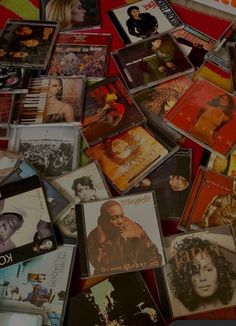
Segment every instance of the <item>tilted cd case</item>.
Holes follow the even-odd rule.
[[[76,205],[76,211],[78,238],[78,243],[80,254],[80,265],[82,278],[87,278],[100,275],[105,275],[121,273],[160,267],[165,263],[162,248],[162,240],[161,229],[159,223],[159,217],[154,195],[151,191],[146,193],[124,196],[86,203]],[[147,210],[149,213],[147,217]]]

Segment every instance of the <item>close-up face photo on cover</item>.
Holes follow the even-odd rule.
[[[235,323],[236,317],[236,51],[236,5],[235,1],[193,0],[1,0],[0,6],[0,326],[176,326],[202,322],[209,326]]]

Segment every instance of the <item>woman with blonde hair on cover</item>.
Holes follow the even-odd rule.
[[[80,0],[49,0],[46,6],[46,19],[49,20],[56,21],[60,23],[60,28],[63,29],[70,29],[75,25],[79,25],[84,22],[84,21],[86,10],[84,9]]]
[[[67,122],[67,123],[76,121],[74,110],[71,104],[67,103],[62,100],[63,88],[62,78],[51,78],[50,80],[48,92],[46,105],[45,112],[44,123],[52,123]]]

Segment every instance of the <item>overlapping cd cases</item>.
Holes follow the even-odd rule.
[[[152,36],[156,34],[166,32],[174,28],[182,26],[184,24],[170,5],[168,1],[164,0],[155,0],[150,2],[149,0],[142,0],[131,4],[122,6],[108,11],[108,14],[116,28],[121,37],[125,43],[133,43],[145,38]]]
[[[1,202],[0,200],[1,210],[0,220],[1,226],[1,239],[0,243],[1,261],[0,269],[47,253],[56,249],[57,245],[52,225],[48,211],[43,191],[38,176],[34,176],[8,185],[0,186],[1,196]]]
[[[162,239],[158,213],[154,195],[151,191],[140,194],[117,197],[106,200],[80,204],[76,205],[76,212],[78,235],[78,244],[80,252],[80,262],[82,279],[98,275],[113,274],[160,267],[164,264],[164,259],[162,249]],[[150,212],[147,217],[146,211]]]
[[[46,67],[50,58],[52,49],[59,29],[59,24],[53,22],[18,20],[13,20],[9,19],[6,24],[0,37],[0,64],[9,67],[13,67],[44,70]]]
[[[158,84],[165,81],[194,71],[194,68],[188,58],[184,54],[170,32],[166,32],[157,35],[135,43],[114,51],[112,54],[114,59],[126,85],[130,92],[133,93]]]

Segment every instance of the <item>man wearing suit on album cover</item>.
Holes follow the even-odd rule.
[[[98,218],[98,226],[89,233],[88,238],[88,251],[90,261],[94,268],[94,275],[111,272],[116,270],[125,271],[143,268],[151,268],[160,267],[162,262],[162,258],[156,246],[150,239],[142,227],[127,217],[121,204],[114,200],[107,200],[100,208],[100,214]]]
[[[152,15],[149,13],[140,13],[139,7],[137,6],[132,6],[128,8],[127,13],[129,17],[130,18],[126,21],[126,25],[128,29],[129,34],[143,39],[151,36],[152,35],[158,34],[158,22],[156,18]]]

